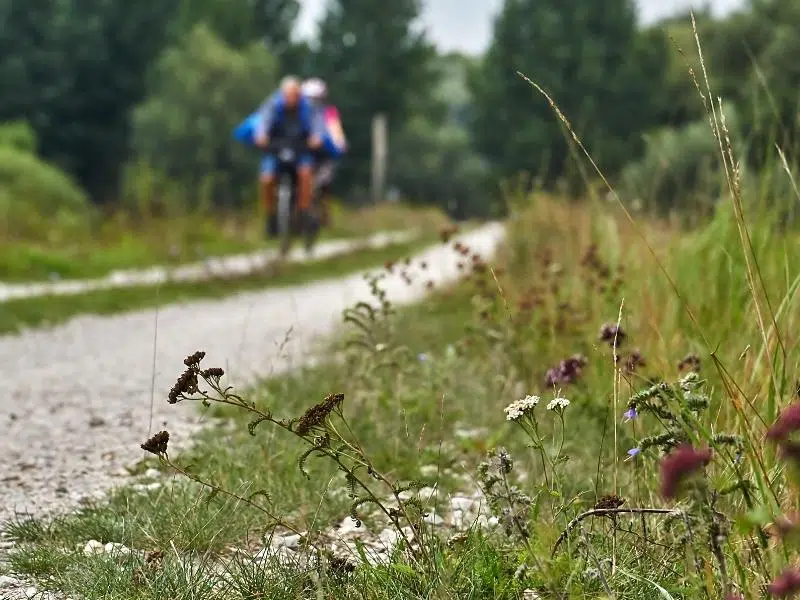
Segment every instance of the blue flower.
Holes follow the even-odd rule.
[[[631,407],[625,412],[623,416],[625,417],[625,422],[635,419],[638,416],[635,407]]]
[[[417,357],[418,361],[423,362],[427,362],[429,359],[428,355],[424,353],[419,353]]]
[[[629,460],[635,458],[641,452],[641,448],[637,447],[636,447],[629,449],[627,452],[628,458],[625,460]]]

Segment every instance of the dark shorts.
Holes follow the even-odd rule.
[[[260,164],[260,175],[275,175],[277,167],[277,158],[274,154],[269,154],[264,156]],[[298,157],[297,164],[298,168],[313,166],[314,162],[313,155],[310,153],[303,153]]]

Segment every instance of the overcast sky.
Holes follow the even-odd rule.
[[[497,12],[502,4],[502,0],[425,0],[426,9],[423,19],[433,41],[444,51],[456,50],[471,53],[479,53],[485,49],[491,33],[491,23],[493,15]],[[637,0],[642,21],[648,23],[690,7],[700,7],[707,3],[703,0]],[[323,12],[327,0],[301,0],[302,10],[298,24],[298,33],[305,38],[315,31],[315,24]],[[743,4],[743,0],[707,0],[716,14],[723,14],[739,7]]]

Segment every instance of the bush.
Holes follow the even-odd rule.
[[[462,218],[494,216],[496,207],[492,193],[489,167],[471,149],[468,133],[456,126],[436,127],[425,119],[415,119],[400,133],[391,147],[388,178],[390,186],[398,188],[403,196],[414,202],[439,205],[454,218]]]
[[[639,200],[646,209],[662,217],[677,211],[703,215],[711,215],[715,203],[727,185],[721,167],[719,144],[710,131],[708,120],[704,119],[678,128],[665,128],[645,135],[645,153],[640,159],[628,165],[621,174],[621,187],[627,197]],[[738,140],[736,114],[726,110],[726,120],[733,141]],[[741,148],[737,147],[733,151],[739,157]]]
[[[52,231],[65,228],[70,231],[87,226],[91,207],[88,197],[69,176],[55,167],[42,161],[30,151],[35,147],[35,138],[26,124],[15,124],[0,127],[0,212],[5,230],[5,236],[42,238],[51,236]]]

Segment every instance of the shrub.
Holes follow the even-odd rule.
[[[26,125],[15,125],[0,128],[0,212],[3,216],[6,237],[43,237],[55,229],[57,224],[65,226],[71,231],[87,226],[90,207],[88,197],[68,175],[51,165],[44,162],[29,150],[34,146],[33,137]]]
[[[627,197],[639,200],[644,208],[662,217],[678,210],[708,216],[713,210],[713,206],[727,185],[721,167],[718,141],[710,134],[708,121],[703,119],[678,128],[664,128],[645,135],[645,152],[641,158],[629,164],[621,173],[621,187]],[[736,114],[726,110],[726,123],[731,132],[731,140],[738,140]],[[737,156],[739,148],[734,148]]]

